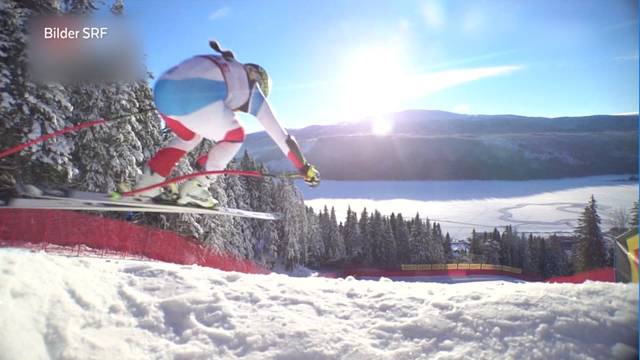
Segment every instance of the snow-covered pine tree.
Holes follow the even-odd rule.
[[[411,223],[410,230],[409,240],[410,258],[411,263],[417,264],[426,262],[427,260],[425,256],[425,248],[427,236],[425,225],[421,219],[418,212],[415,217]]]
[[[531,274],[535,273],[538,266],[537,261],[535,249],[533,242],[533,237],[530,233],[527,239],[525,236],[524,240],[524,244],[522,256],[523,260],[522,268],[524,272]],[[522,236],[524,237],[524,233]]]
[[[426,248],[427,256],[431,263],[436,263],[440,264],[446,262],[445,253],[443,245],[444,240],[442,234],[439,223],[433,223],[431,231],[431,236],[429,236],[428,241]]]
[[[28,141],[46,133],[52,132],[71,125],[68,120],[72,109],[65,88],[58,84],[48,84],[34,83],[29,75],[26,48],[27,41],[26,26],[28,19],[36,15],[49,15],[59,12],[59,3],[47,1],[37,3],[17,2],[8,0],[0,3],[0,91],[2,97],[0,103],[0,113],[2,117],[0,124],[0,138],[3,148],[13,146]],[[73,149],[73,142],[70,136],[59,136],[44,143],[33,146],[0,161],[1,179],[4,187],[11,187],[18,177],[22,182],[43,183],[66,183],[73,174],[75,169],[71,160],[71,153]]]
[[[330,247],[329,241],[330,235],[330,219],[329,210],[326,204],[323,209],[319,214],[319,220],[320,230],[324,251],[322,258],[323,258],[323,263],[327,263],[329,261]]]
[[[280,258],[286,266],[290,269],[296,264],[300,264],[302,248],[299,241],[302,237],[304,226],[303,219],[306,213],[306,209],[302,200],[302,196],[298,193],[291,179],[281,178],[278,182],[274,199],[274,203],[276,210],[282,214],[283,218],[279,223],[279,228],[278,232],[280,239],[280,245],[278,246]]]
[[[443,244],[445,259],[446,262],[455,262],[454,255],[452,247],[452,243],[451,238],[449,233],[447,232],[445,235]]]
[[[275,264],[277,257],[277,248],[278,240],[277,223],[270,221],[260,221],[254,220],[254,225],[253,227],[255,243],[254,250],[255,257],[261,262],[271,266]],[[273,200],[272,194],[274,190],[274,185],[271,179],[264,179],[258,185],[256,191],[259,193],[253,197],[256,202],[253,209],[257,211],[272,212],[276,209],[272,202]]]
[[[131,115],[119,121],[90,128],[78,135],[78,146],[74,154],[78,165],[79,171],[77,179],[81,188],[91,191],[105,192],[115,190],[120,182],[134,182],[138,171],[138,167],[144,160],[141,144],[131,124],[136,121],[135,115]],[[117,84],[99,86],[99,105],[93,109],[97,108],[99,112],[98,116],[91,110],[89,117],[77,111],[76,116],[80,119],[93,119],[103,117],[110,117],[135,113],[138,107],[132,87],[128,84],[116,83]]]
[[[484,249],[484,257],[486,262],[490,264],[500,264],[500,257],[501,253],[500,251],[501,237],[496,227],[491,234],[487,234]]]
[[[481,236],[477,234],[476,230],[473,228],[471,237],[469,240],[469,254],[470,260],[474,263],[482,263],[485,261],[484,254],[484,247]]]
[[[348,207],[347,214],[342,234],[345,246],[345,255],[346,259],[353,259],[359,247],[358,240],[359,233],[358,228],[358,223],[357,214]]]
[[[366,264],[370,263],[372,256],[371,251],[371,247],[370,242],[371,234],[369,222],[369,215],[366,208],[364,208],[360,216],[358,227],[359,227],[361,250],[360,255],[358,258],[359,262]]]
[[[409,241],[409,231],[407,225],[407,223],[402,216],[403,215],[399,213],[396,218],[396,229],[395,236],[397,248],[397,256],[399,264],[407,263],[411,263],[411,253]]]
[[[505,265],[521,268],[523,267],[523,260],[524,246],[525,244],[518,235],[517,230],[510,225],[505,227],[505,230],[502,235],[502,240],[505,244],[505,248],[510,248],[510,256],[511,262]]]
[[[97,5],[98,1],[94,0],[61,0],[62,12],[73,14],[80,15],[87,15],[98,9]]]
[[[79,170],[76,180],[80,188],[92,191],[107,191],[114,190],[120,182],[133,182],[138,172],[138,167],[152,156],[162,142],[162,137],[159,118],[155,112],[150,111],[153,107],[152,95],[148,84],[143,80],[126,82],[87,84],[79,84],[69,87],[72,94],[72,103],[74,108],[73,117],[75,124],[100,118],[109,119],[115,117],[126,116],[116,121],[85,130],[77,134],[76,139],[77,146],[74,152],[74,158]],[[95,0],[68,0],[65,5],[73,14],[88,14],[96,9]],[[123,5],[115,3],[111,11],[117,16],[122,15]],[[145,64],[138,64],[141,68]]]
[[[370,220],[370,242],[369,242],[371,249],[371,265],[377,265],[383,263],[383,230],[383,222],[382,217],[379,211],[374,210]]]
[[[573,258],[573,264],[576,271],[579,272],[602,267],[606,265],[606,257],[603,236],[600,227],[601,220],[597,212],[597,204],[595,198],[591,195],[591,199],[578,220],[578,224],[575,230],[575,244]]]
[[[306,210],[307,225],[306,229],[307,249],[307,265],[319,266],[323,263],[325,250],[320,227],[320,219],[319,215],[316,215],[310,206]]]
[[[253,234],[250,222],[246,218],[233,217],[232,224],[233,237],[236,241],[242,257],[247,258],[253,258]],[[229,207],[241,209],[250,209],[249,202],[249,196],[241,180],[238,176],[224,176],[224,189],[227,196],[227,203]],[[237,169],[235,160],[232,160],[227,167],[229,169]],[[277,193],[276,198],[283,194]]]
[[[428,263],[434,263],[433,259],[432,259],[430,251],[429,246],[431,242],[432,232],[432,228],[430,219],[427,217],[424,222],[424,226],[425,236],[423,240],[423,244],[422,251],[423,262]]]
[[[569,266],[567,257],[556,235],[555,234],[544,240],[546,243],[545,247],[544,272],[547,277],[554,276],[560,276],[569,275]]]
[[[382,217],[382,225],[381,247],[382,251],[381,256],[381,265],[389,268],[397,264],[397,247],[395,238],[394,238],[390,220],[386,217]]]
[[[344,243],[339,231],[334,207],[332,207],[329,215],[327,219],[325,219],[325,226],[327,226],[326,233],[325,245],[326,249],[326,258],[331,262],[335,262],[344,260],[345,256],[345,252]]]
[[[497,229],[494,228],[494,233],[493,231],[492,238],[499,243],[498,263],[502,265],[511,266],[512,262],[512,248],[511,250],[512,244],[511,239],[506,236],[500,234]]]

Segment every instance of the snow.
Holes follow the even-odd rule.
[[[590,282],[582,284],[513,283],[502,281],[454,284],[393,282],[390,278],[379,281],[362,281],[353,279],[295,278],[280,274],[253,275],[225,272],[207,268],[141,261],[71,257],[2,248],[0,259],[0,359],[261,359],[485,359],[556,358],[579,359],[625,359],[636,355],[638,289],[634,285]]]
[[[335,206],[338,221],[344,221],[348,206],[359,214],[365,206],[369,212],[377,208],[382,214],[401,213],[406,217],[419,212],[421,216],[441,222],[443,231],[448,232],[456,239],[468,237],[474,228],[479,231],[490,231],[495,227],[512,225],[522,232],[572,232],[579,216],[590,197],[594,195],[598,203],[598,210],[606,227],[614,210],[622,208],[628,211],[638,197],[638,182],[622,181],[630,177],[623,174],[577,178],[521,181],[491,181],[471,180],[449,181],[324,181],[320,187],[312,189],[300,186],[305,198],[305,204],[318,211],[327,206]]]

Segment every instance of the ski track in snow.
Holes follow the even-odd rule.
[[[456,284],[394,282],[384,278],[379,281],[360,281],[352,279],[294,278],[283,275],[249,275],[193,266],[148,262],[60,256],[13,249],[1,249],[0,255],[0,359],[341,359],[627,359],[637,355],[637,285],[588,282],[584,284],[511,283],[503,281]]]

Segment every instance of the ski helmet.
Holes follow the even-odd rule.
[[[249,63],[244,65],[244,67],[251,85],[257,83],[265,96],[268,97],[270,90],[271,85],[271,81],[265,69],[257,64]]]

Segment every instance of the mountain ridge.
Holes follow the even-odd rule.
[[[408,110],[387,115],[385,119],[394,123],[388,135],[373,135],[371,118],[355,122],[324,125],[313,125],[289,131],[300,143],[309,161],[317,166],[325,179],[346,180],[445,180],[492,179],[501,180],[555,178],[563,177],[634,173],[638,171],[637,115],[598,115],[548,118],[513,115],[469,115],[431,110]],[[247,135],[243,148],[273,171],[291,170],[291,167],[264,131]]]

